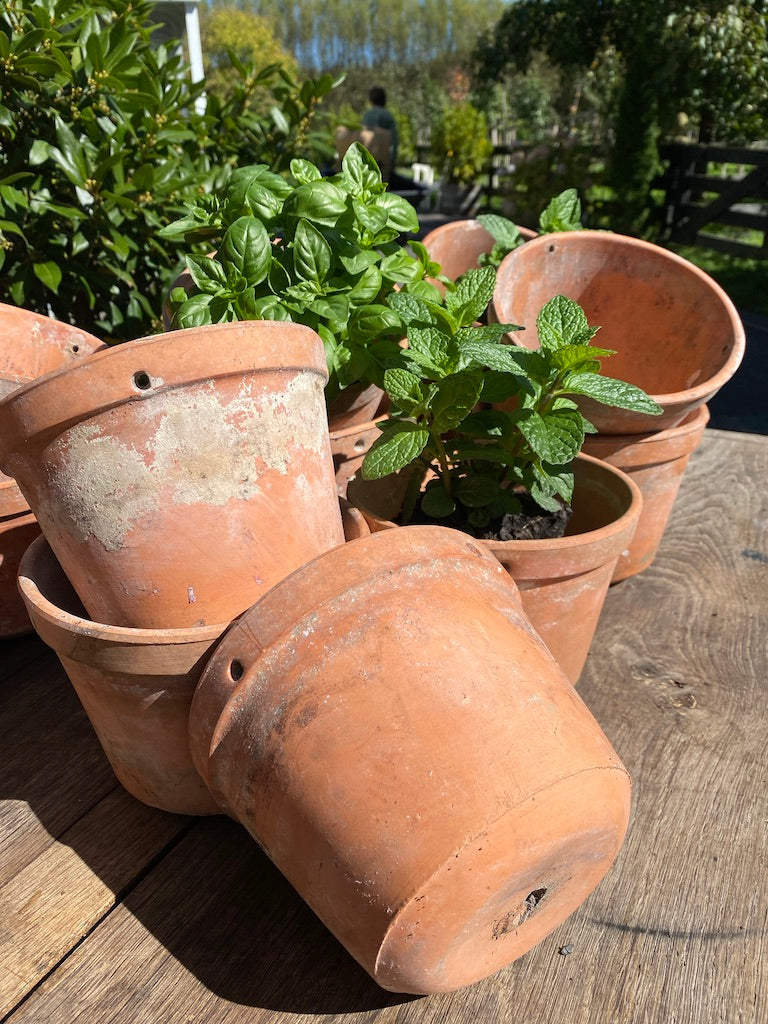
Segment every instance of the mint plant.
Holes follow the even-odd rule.
[[[193,283],[189,293],[178,287],[169,295],[173,327],[189,327],[235,320],[276,319],[302,323],[314,329],[324,342],[330,377],[325,396],[330,400],[352,383],[380,383],[384,367],[395,351],[404,332],[397,310],[383,301],[398,288],[433,303],[439,292],[425,279],[440,272],[420,243],[412,243],[412,255],[398,243],[401,233],[419,231],[415,209],[403,198],[387,191],[377,164],[365,148],[356,143],[346,152],[339,175],[324,178],[317,166],[304,159],[290,162],[291,182],[261,164],[235,170],[223,193],[201,196],[184,217],[170,225],[161,235],[194,243],[205,241],[217,251],[212,255],[188,255],[187,266]]]
[[[539,226],[541,234],[582,229],[581,219],[581,205],[576,189],[570,188],[551,199],[539,217]],[[496,214],[480,214],[476,218],[495,240],[491,252],[481,254],[478,261],[479,266],[489,265],[498,268],[503,258],[511,251],[524,242],[517,225],[506,217]]]
[[[604,404],[656,414],[662,409],[638,387],[600,374],[601,360],[614,353],[591,344],[598,328],[589,325],[582,307],[564,296],[553,297],[536,317],[540,348],[536,351],[504,343],[504,336],[523,328],[509,324],[476,325],[493,295],[496,273],[491,266],[467,272],[440,303],[409,294],[393,294],[387,302],[407,327],[408,345],[384,374],[384,386],[392,402],[392,413],[362,464],[362,478],[372,480],[408,470],[410,479],[400,523],[409,523],[418,504],[424,517],[446,520],[470,533],[480,533],[509,514],[521,512],[521,493],[526,492],[542,510],[557,511],[572,498],[573,480],[571,464],[583,445],[585,434],[596,430],[579,411],[575,398],[585,395]]]

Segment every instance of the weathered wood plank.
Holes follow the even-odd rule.
[[[55,655],[36,638],[9,642],[10,650],[3,648],[3,653],[27,653],[27,663],[9,657],[0,690],[0,719],[3,735],[2,756],[0,760],[0,831],[3,853],[0,863],[0,883],[5,882],[42,852],[47,846],[118,785],[78,699]]]
[[[635,778],[633,824],[616,866],[589,900],[560,928],[509,969],[462,992],[419,999],[388,995],[377,988],[328,934],[239,827],[225,819],[201,820],[9,1019],[9,1024],[65,1020],[70,1024],[134,1024],[138,1021],[274,1024],[507,1024],[762,1024],[768,1017],[768,902],[766,886],[768,611],[768,443],[762,438],[710,431],[692,460],[657,561],[646,572],[611,589],[580,689]]]
[[[188,819],[148,808],[119,787],[109,795],[0,889],[0,1016],[8,1012],[66,955],[115,903],[118,896],[135,881],[164,848],[188,827]]]

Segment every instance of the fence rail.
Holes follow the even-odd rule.
[[[768,149],[675,143],[662,146],[660,153],[669,166],[655,184],[665,191],[663,218],[663,236],[666,241],[707,247],[733,255],[764,259],[768,258]],[[736,237],[732,229],[754,232],[762,238],[755,243]]]

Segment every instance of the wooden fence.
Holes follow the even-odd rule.
[[[706,247],[737,256],[768,259],[768,149],[679,143],[661,147],[661,156],[668,164],[666,171],[655,184],[665,192],[663,214],[662,240]]]

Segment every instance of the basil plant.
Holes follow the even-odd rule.
[[[173,328],[181,328],[238,320],[266,319],[298,322],[315,329],[324,343],[330,378],[325,394],[328,402],[353,383],[382,383],[384,370],[404,335],[398,310],[384,301],[398,290],[434,303],[440,294],[427,279],[440,273],[420,242],[411,241],[407,250],[400,242],[401,235],[420,229],[415,209],[402,197],[388,191],[377,164],[365,148],[355,143],[345,154],[340,173],[325,178],[317,166],[300,158],[290,163],[290,181],[270,171],[265,164],[236,169],[222,193],[201,195],[185,216],[161,232],[167,238],[182,238],[189,244],[205,243],[210,255],[192,253],[186,258],[191,284],[172,289],[169,302]]]

